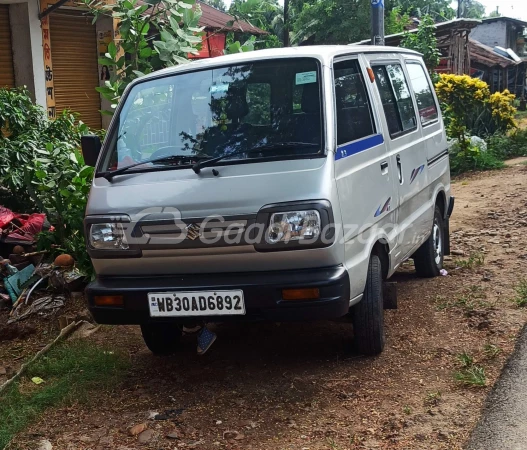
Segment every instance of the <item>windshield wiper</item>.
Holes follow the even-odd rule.
[[[287,142],[283,142],[263,145],[252,148],[248,150],[237,151],[213,158],[199,161],[192,166],[193,171],[197,174],[199,174],[201,170],[206,167],[211,167],[221,160],[232,156],[262,152],[264,153],[276,151],[278,149],[296,147],[320,147],[320,144],[304,142],[293,142],[289,141]]]
[[[111,181],[113,177],[124,173],[130,169],[136,167],[149,163],[153,164],[173,161],[184,160],[190,160],[204,158],[211,158],[207,155],[201,155],[197,156],[193,155],[171,155],[150,160],[144,160],[113,171],[109,171],[96,175],[103,177],[109,181]],[[190,163],[189,165],[181,166],[179,167],[191,167]]]

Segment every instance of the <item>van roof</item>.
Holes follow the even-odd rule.
[[[354,45],[318,45],[314,46],[306,46],[279,48],[259,50],[222,56],[199,60],[195,60],[188,63],[160,70],[152,73],[140,78],[141,81],[151,78],[177,73],[210,68],[221,66],[244,63],[259,60],[294,57],[313,57],[321,60],[329,64],[333,58],[342,55],[348,55],[364,53],[400,53],[416,55],[421,55],[414,51],[399,47]]]

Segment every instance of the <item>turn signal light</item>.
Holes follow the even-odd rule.
[[[304,288],[302,289],[286,289],[282,290],[282,298],[285,300],[299,300],[320,299],[320,293],[318,288]]]
[[[106,295],[108,296],[96,296],[94,297],[94,301],[96,306],[123,306],[124,302],[124,297],[120,295],[114,296]]]
[[[370,80],[372,83],[375,82],[375,76],[373,71],[371,67],[368,67],[367,70],[368,75],[370,79]]]

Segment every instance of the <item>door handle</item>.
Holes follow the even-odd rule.
[[[403,176],[401,160],[400,155],[396,155],[396,160],[398,172],[399,182],[401,184],[403,184],[404,181]]]
[[[384,175],[388,173],[388,161],[384,161],[380,163],[381,173]]]

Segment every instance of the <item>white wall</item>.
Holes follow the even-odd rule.
[[[470,34],[470,38],[478,41],[490,47],[500,46],[505,48],[509,47],[507,40],[507,23],[504,21],[496,21],[498,22],[482,23],[473,29]]]

